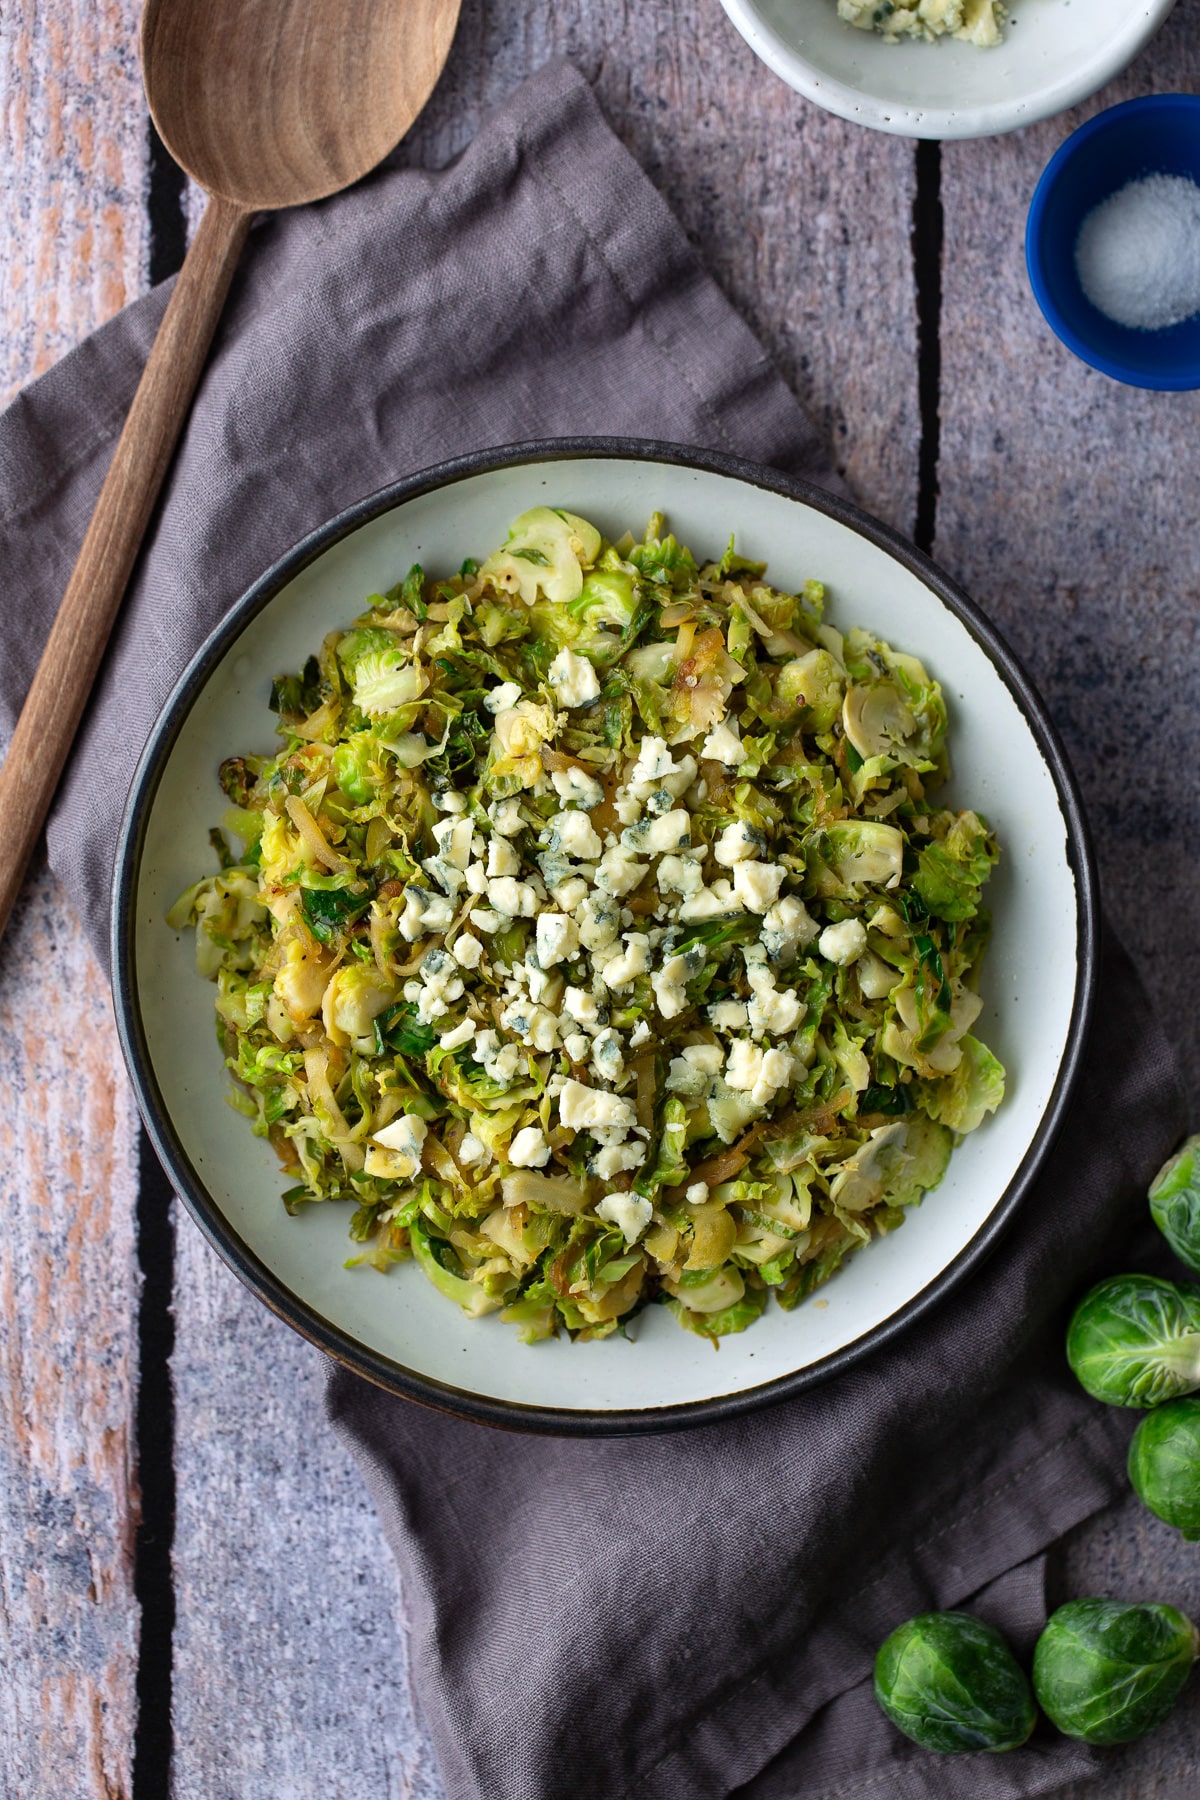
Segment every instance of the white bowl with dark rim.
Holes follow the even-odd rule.
[[[382,490],[311,534],[257,581],[193,658],[166,705],[140,759],[122,827],[113,908],[113,971],[120,1037],[148,1132],[180,1195],[209,1241],[254,1292],[304,1336],[365,1377],[408,1398],[493,1425],[578,1434],[631,1433],[717,1420],[802,1391],[905,1331],[984,1258],[1013,1220],[1060,1124],[1078,1070],[1093,996],[1098,938],[1094,872],[1079,797],[1053,726],[1014,656],[962,592],[911,544],[849,504],[804,483],[714,454],[612,439],[524,445],[447,464]],[[615,538],[657,509],[700,556],[719,556],[731,535],[787,590],[814,576],[828,585],[832,623],[864,626],[925,660],[947,697],[954,774],[946,797],[981,810],[998,831],[1003,857],[988,891],[995,932],[983,969],[984,1010],[976,1028],[1009,1069],[1009,1094],[997,1114],[956,1149],[946,1176],[896,1232],[860,1250],[833,1280],[791,1314],[774,1305],[746,1332],[713,1346],[680,1328],[665,1307],[642,1312],[634,1341],[524,1343],[494,1315],[472,1321],[439,1294],[411,1262],[387,1274],[347,1268],[349,1209],[338,1202],[312,1206],[289,1218],[279,1198],[287,1180],[273,1151],[227,1106],[228,1078],[215,1040],[212,985],[195,973],[193,935],[171,931],[164,918],[175,898],[213,863],[207,832],[225,807],[215,774],[225,756],[276,748],[268,691],[276,673],[300,667],[322,639],[417,562],[436,573],[501,543],[513,517],[539,502],[577,511]]]

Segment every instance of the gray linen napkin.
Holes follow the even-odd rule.
[[[974,1595],[979,1609],[1026,1639],[1037,1625],[1044,1548],[1115,1492],[1128,1420],[1087,1404],[1065,1376],[1054,1316],[1184,1125],[1170,1060],[1124,956],[1109,949],[1103,1017],[1075,1111],[1046,1174],[990,1266],[886,1352],[803,1399],[740,1422],[649,1441],[570,1442],[499,1434],[405,1405],[337,1371],[329,1389],[330,1415],[358,1452],[405,1573],[418,1689],[450,1794],[469,1800],[683,1800],[744,1790],[756,1800],[1041,1794],[1093,1766],[1088,1754],[1052,1738],[1007,1758],[936,1761],[913,1750],[876,1715],[864,1684],[876,1642],[909,1611]],[[49,831],[50,858],[104,955],[112,853],[124,793],[147,730],[187,657],[251,579],[313,525],[384,482],[470,448],[575,432],[642,435],[719,448],[838,485],[811,427],[745,327],[705,276],[659,197],[607,131],[585,82],[561,63],[533,78],[454,167],[434,175],[387,168],[346,196],[256,229]],[[0,421],[0,549],[9,578],[0,663],[0,739],[12,726],[165,300],[161,289],[130,308],[27,391]]]

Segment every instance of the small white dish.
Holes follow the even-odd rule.
[[[799,1389],[840,1369],[910,1323],[984,1255],[1011,1218],[1051,1143],[1077,1071],[1091,1000],[1097,939],[1093,874],[1079,803],[1058,742],[1028,681],[987,623],[941,573],[894,533],[820,490],[714,455],[602,439],[485,453],[416,477],[366,501],[308,538],[254,586],[192,661],[163,712],[138,765],[122,832],[113,913],[114,984],[122,1042],[148,1130],[181,1195],[213,1245],[262,1299],[310,1339],[369,1378],[410,1397],[495,1424],[580,1433],[647,1431],[728,1415]],[[168,929],[167,908],[213,859],[207,832],[224,807],[215,772],[226,755],[276,746],[267,700],[272,676],[300,666],[328,630],[355,617],[369,593],[384,590],[414,561],[435,572],[502,541],[513,516],[542,501],[581,513],[614,537],[660,508],[679,537],[701,554],[719,554],[732,534],[787,589],[815,576],[829,587],[831,622],[863,625],[924,658],[942,684],[951,716],[952,801],[979,807],[999,833],[1003,859],[987,893],[996,926],[983,973],[980,1034],[1009,1068],[1009,1094],[997,1115],[956,1149],[946,1177],[895,1233],[861,1250],[817,1297],[789,1314],[774,1306],[745,1334],[723,1339],[719,1355],[657,1306],[640,1315],[636,1341],[524,1343],[494,1316],[471,1321],[441,1296],[411,1262],[388,1274],[346,1269],[348,1209],[328,1203],[289,1218],[279,1198],[286,1182],[273,1151],[227,1105],[228,1080],[214,1036],[212,985],[195,973],[193,935]]]
[[[1057,114],[1091,96],[1126,67],[1163,24],[1175,0],[1010,0],[1002,44],[986,49],[948,38],[932,43],[909,40],[894,44],[839,19],[835,0],[721,0],[727,15],[758,56],[791,87],[824,109],[851,122],[898,135],[932,139],[970,138],[1005,133]]]

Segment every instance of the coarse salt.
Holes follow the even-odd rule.
[[[1185,176],[1158,173],[1128,183],[1088,213],[1079,231],[1075,253],[1076,269],[1085,295],[1097,309],[1115,322],[1132,329],[1157,330],[1178,324],[1200,310],[1200,186]]]

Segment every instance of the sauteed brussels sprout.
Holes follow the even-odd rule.
[[[971,1030],[983,1006],[976,987],[989,929],[981,893],[999,852],[984,820],[931,798],[946,772],[946,712],[940,689],[918,660],[864,631],[829,626],[819,581],[782,593],[730,545],[720,560],[699,563],[655,515],[642,538],[607,543],[587,520],[541,505],[519,517],[501,549],[443,579],[415,568],[272,691],[282,742],[271,755],[230,756],[220,774],[231,808],[213,839],[224,867],[190,887],[167,918],[196,925],[199,968],[217,982],[218,1031],[240,1106],[290,1170],[287,1206],[347,1201],[360,1261],[379,1269],[410,1256],[439,1291],[473,1316],[497,1312],[526,1339],[607,1337],[650,1300],[664,1301],[683,1327],[712,1341],[753,1324],[771,1297],[790,1310],[941,1180],[954,1144],[1002,1101],[1004,1070]]]
[[[1157,1516],[1180,1530],[1186,1539],[1200,1539],[1200,1399],[1180,1398],[1153,1410],[1140,1422],[1131,1442],[1128,1460],[1129,1478],[1140,1499]]]
[[[1111,1405],[1148,1408],[1200,1388],[1200,1287],[1193,1284],[1176,1284],[1151,1276],[1132,1273],[1103,1281],[1086,1295],[1075,1311],[1068,1329],[1067,1354],[1070,1366],[1087,1393]]]
[[[1192,1136],[1160,1169],[1149,1190],[1150,1209],[1155,1222],[1178,1258],[1194,1271],[1200,1273],[1200,1136]]]
[[[1026,1741],[1036,1724],[1036,1708],[1030,1684],[1000,1632],[970,1614],[952,1611],[919,1615],[900,1626],[882,1644],[875,1663],[874,1690],[880,1707],[905,1735],[924,1748],[944,1753],[997,1752],[1013,1749]]]
[[[1097,1745],[1112,1745],[1138,1739],[1163,1721],[1170,1712],[1200,1651],[1200,1639],[1192,1622],[1175,1608],[1164,1604],[1125,1604],[1107,1599],[1091,1598],[1068,1602],[1051,1616],[1036,1646],[1033,1669],[1034,1689],[1043,1711],[1063,1734]]]

